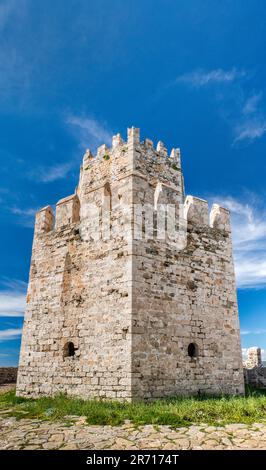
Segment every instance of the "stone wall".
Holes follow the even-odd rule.
[[[17,378],[17,374],[18,368],[16,367],[0,367],[0,382],[1,386],[3,384],[16,383]]]
[[[131,310],[132,260],[131,249],[125,233],[121,229],[122,224],[120,203],[129,204],[131,195],[130,186],[130,161],[124,143],[118,147],[114,145],[111,153],[100,147],[97,157],[92,161],[90,151],[85,154],[81,171],[77,195],[60,201],[57,205],[55,223],[49,206],[37,214],[31,264],[30,279],[27,298],[28,306],[25,316],[21,350],[17,394],[24,395],[54,394],[61,391],[86,397],[131,398]],[[88,213],[90,203],[100,207],[109,196],[105,184],[112,180],[112,238],[108,237],[108,231],[100,219],[100,238],[93,238],[96,219]],[[74,357],[65,355],[67,343],[73,343],[75,351]],[[80,202],[80,215],[79,206],[76,202],[77,197]]]
[[[95,159],[89,150],[84,155],[76,194],[58,201],[55,219],[51,207],[47,206],[36,215],[36,220],[27,300],[28,304],[24,322],[17,388],[17,395],[55,394],[60,391],[79,396],[125,399],[143,398],[148,399],[178,394],[217,393],[243,393],[243,383],[238,318],[229,215],[225,209],[214,206],[209,220],[207,202],[191,196],[185,197],[179,150],[174,148],[169,156],[161,141],[155,149],[149,138],[140,144],[139,129],[128,129],[127,143],[118,135],[113,138],[112,147],[100,146]],[[158,237],[161,210],[165,204],[176,211],[171,216],[171,223],[175,228],[186,227],[180,244],[168,237]],[[147,223],[150,216],[153,225]],[[145,205],[144,217],[141,210]]]
[[[132,387],[136,396],[152,398],[182,394],[234,394],[243,393],[243,375],[240,345],[239,327],[229,214],[222,208],[213,207],[210,218],[213,226],[210,226],[207,202],[196,198],[187,198],[185,204],[189,205],[187,216],[187,244],[180,252],[166,240],[139,240],[134,243],[133,271],[134,275],[133,293],[132,370],[133,378]],[[153,186],[148,182],[144,183],[140,178],[135,178],[134,183],[137,202],[143,197],[144,201],[153,197]],[[197,351],[194,357],[189,357],[188,348],[192,343]],[[181,194],[175,193],[177,198],[182,198]]]
[[[259,389],[266,389],[266,368],[264,367],[255,367],[252,369],[244,369],[244,373],[245,383]]]

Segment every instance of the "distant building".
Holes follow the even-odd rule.
[[[247,355],[247,360],[243,362],[245,383],[248,385],[251,385],[257,388],[266,389],[266,371],[265,362],[262,361],[261,352],[261,348],[256,347],[248,348]]]
[[[252,347],[247,350],[247,358],[243,363],[243,367],[249,369],[251,369],[255,367],[261,367],[262,365],[261,348],[256,347]]]

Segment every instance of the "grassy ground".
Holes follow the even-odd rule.
[[[109,401],[83,400],[62,395],[58,395],[52,398],[46,397],[36,399],[16,398],[14,390],[0,395],[0,410],[9,410],[7,414],[21,418],[36,418],[48,420],[64,419],[66,415],[86,416],[88,424],[109,425],[116,425],[123,424],[125,420],[131,420],[136,426],[144,424],[179,426],[187,426],[193,423],[207,423],[215,425],[221,425],[229,423],[249,423],[266,421],[266,394],[248,389],[245,397],[215,397],[185,398],[179,397],[171,399],[160,400],[150,403],[139,402],[134,404]]]

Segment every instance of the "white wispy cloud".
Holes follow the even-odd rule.
[[[71,115],[66,118],[66,123],[68,127],[76,137],[79,143],[79,147],[84,151],[87,147],[94,151],[100,145],[104,143],[109,144],[112,138],[112,134],[107,127],[99,123],[96,119],[88,117],[80,117]],[[64,178],[68,176],[71,171],[77,166],[77,160],[75,156],[72,161],[56,164],[52,166],[39,166],[31,170],[28,174],[29,178],[41,183],[51,183]]]
[[[217,85],[211,89],[212,91],[213,100],[218,104],[217,111],[232,129],[233,137],[232,147],[243,143],[246,145],[251,143],[258,139],[262,138],[266,133],[266,117],[263,108],[262,100],[263,96],[262,90],[250,91],[250,87],[248,81],[252,77],[251,73],[245,70],[241,70],[234,68],[227,70],[220,68],[208,71],[203,69],[195,70],[177,77],[175,81],[170,84],[170,87],[182,83],[190,87],[198,89],[205,88],[211,85]]]
[[[73,162],[67,162],[65,163],[58,164],[51,166],[39,166],[36,168],[31,170],[28,174],[29,178],[42,183],[49,183],[65,178],[69,173],[72,169],[74,164]]]
[[[13,329],[0,330],[0,342],[16,339],[20,337],[22,333],[22,328],[11,328]]]
[[[25,301],[25,295],[12,292],[0,292],[0,317],[20,317],[24,316],[25,306],[26,306]]]
[[[84,151],[87,147],[94,151],[100,145],[104,143],[108,144],[111,142],[112,134],[107,128],[107,127],[101,124],[95,119],[87,117],[80,117],[72,115],[67,117],[66,122],[68,126],[74,134],[79,142],[79,147]],[[72,161],[56,164],[52,166],[38,166],[30,170],[28,174],[29,178],[41,183],[51,183],[67,177],[72,170],[76,167],[77,162],[75,157]],[[26,210],[15,209],[16,212],[22,216],[24,211],[25,220],[27,215],[30,217],[30,213],[26,214]],[[33,216],[36,211],[34,210]]]
[[[36,212],[40,209],[39,207],[31,208],[22,208],[15,206],[14,207],[10,207],[9,210],[10,213],[15,215],[16,217],[16,221],[18,224],[28,228],[32,228],[34,224],[35,216]]]
[[[225,83],[229,83],[234,81],[245,76],[246,76],[246,71],[233,68],[229,70],[225,70],[221,68],[208,71],[201,69],[196,70],[182,75],[178,77],[175,81],[175,83],[184,83],[196,88],[198,88],[209,85],[214,84]]]
[[[249,202],[244,202],[231,197],[222,198],[216,197],[215,199],[220,205],[228,208],[231,212],[231,216],[234,254],[237,283],[239,288],[261,288],[266,286],[266,211],[259,207],[257,207],[257,203],[251,197]]]
[[[27,284],[23,281],[15,279],[2,278],[0,283],[2,288],[0,291],[0,317],[23,317],[25,311],[26,303],[25,299],[26,295]]]
[[[241,330],[241,335],[245,336],[250,335],[259,335],[264,334],[266,333],[266,329],[257,329],[255,330]]]
[[[89,148],[94,152],[98,146],[104,144],[110,144],[112,137],[112,132],[104,125],[95,119],[90,117],[82,117],[71,115],[66,118],[67,125],[69,126],[76,136],[79,142],[79,146],[83,149]]]
[[[236,137],[235,138],[233,144],[243,141],[248,141],[252,142],[256,139],[261,138],[266,132],[266,119],[263,117],[255,117],[252,119],[248,119],[241,123],[236,125],[234,131]]]
[[[0,280],[0,285],[5,288],[10,290],[11,289],[25,293],[27,288],[27,283],[24,281],[17,279],[10,278],[5,276],[3,276]]]
[[[258,111],[258,105],[262,99],[262,97],[263,95],[261,90],[260,92],[254,93],[245,100],[243,106],[243,114],[248,115],[246,114],[251,114]]]
[[[243,97],[243,103],[242,108],[239,113],[238,119],[234,126],[234,132],[235,138],[233,144],[234,145],[243,141],[247,142],[251,142],[262,137],[266,132],[266,119],[262,110],[262,105],[261,103],[263,95],[262,91],[258,91],[260,92],[253,93],[245,99]],[[261,108],[258,108],[260,104]]]

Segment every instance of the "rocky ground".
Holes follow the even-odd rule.
[[[85,418],[70,416],[66,418],[70,422],[51,422],[34,419],[25,419],[17,420],[13,417],[5,417],[2,411],[0,419],[0,449],[59,449],[63,450],[72,449],[133,449],[162,449],[166,450],[193,449],[266,449],[266,425],[259,423],[251,425],[239,424],[232,424],[221,427],[209,426],[205,424],[183,428],[172,429],[168,426],[157,426],[147,425],[136,428],[131,423],[126,423],[122,426],[115,427],[107,426],[87,426]]]
[[[223,427],[217,427],[204,424],[172,429],[168,426],[160,426],[146,425],[137,427],[128,422],[121,426],[106,426],[86,425],[86,417],[66,416],[63,422],[42,421],[37,419],[18,419],[8,416],[8,410],[0,411],[0,450],[58,449],[63,450],[93,449],[97,450],[106,449],[120,450],[157,449],[169,450],[190,449],[240,449],[244,450],[255,449],[266,449],[266,423],[255,423],[251,425],[243,424],[230,424]],[[15,386],[13,385],[0,386],[0,393],[4,393]]]

